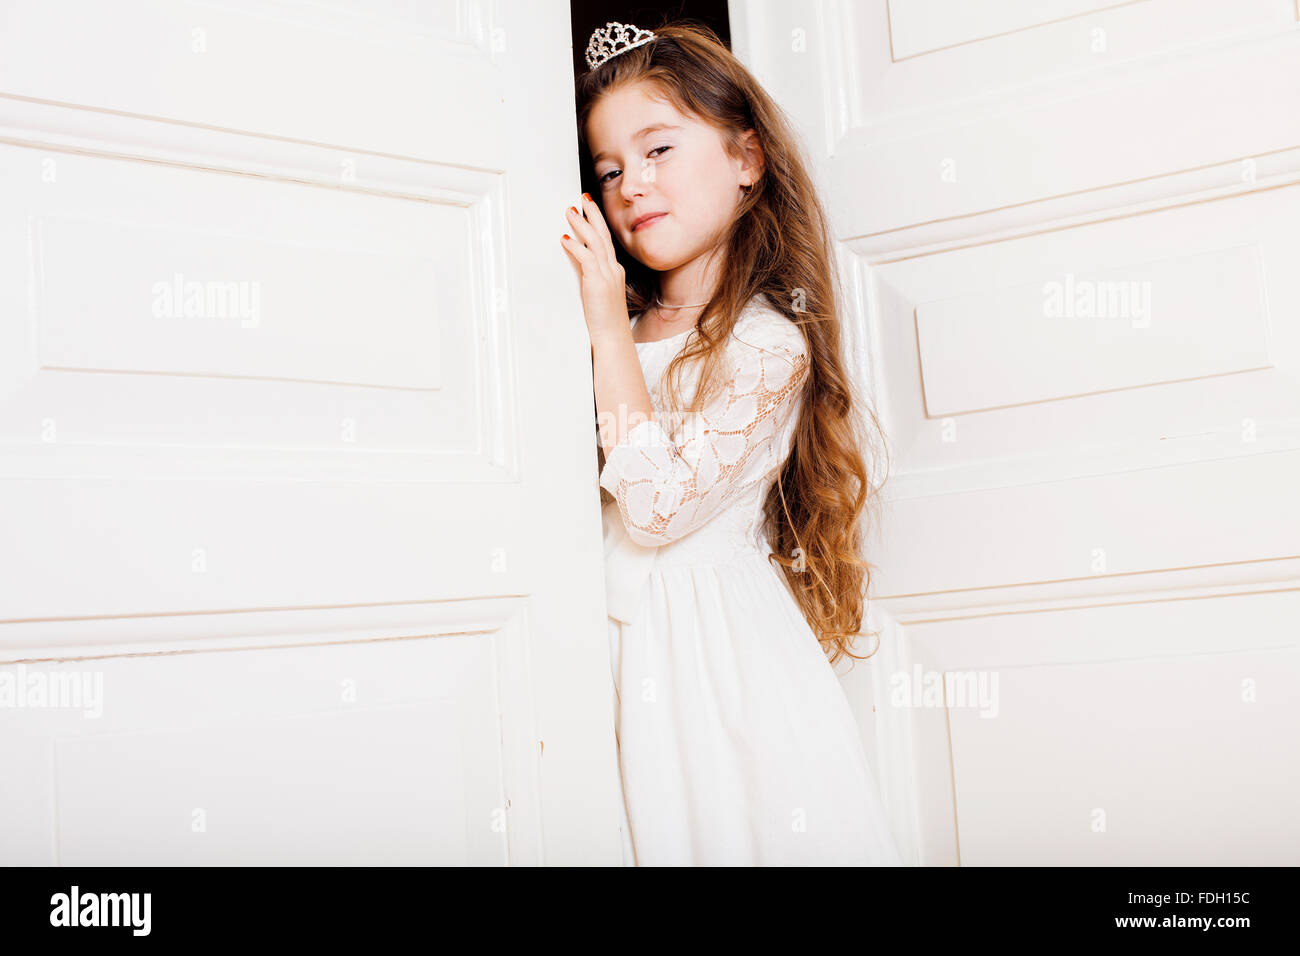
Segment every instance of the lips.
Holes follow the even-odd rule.
[[[662,213],[654,213],[648,214],[636,220],[632,226],[632,231],[634,232],[645,226],[653,225],[668,214],[664,212]]]

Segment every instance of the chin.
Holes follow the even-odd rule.
[[[633,254],[636,259],[648,268],[658,272],[668,271],[680,265],[687,260],[682,257],[667,253],[660,249],[649,250],[641,249]]]

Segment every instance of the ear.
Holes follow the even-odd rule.
[[[750,129],[741,135],[740,140],[741,160],[739,184],[744,187],[751,186],[761,178],[765,165],[764,158],[758,135],[755,130]]]

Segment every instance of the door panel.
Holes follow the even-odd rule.
[[[29,707],[0,734],[9,761],[0,847],[3,862],[233,862],[618,863],[617,788],[586,338],[575,279],[560,263],[556,217],[579,191],[565,3],[151,2],[46,4],[14,0],[0,6],[0,256],[12,265],[0,283],[0,659],[11,676],[22,661],[37,685],[69,672],[103,671],[104,716],[79,719],[55,706]],[[190,839],[194,808],[209,808],[206,840]]]
[[[1295,595],[1300,589],[1300,292],[1295,265],[1300,245],[1300,8],[1286,0],[965,4],[956,0],[826,1],[805,5],[739,0],[731,5],[736,49],[792,117],[809,146],[845,267],[851,359],[880,414],[891,451],[882,525],[873,530],[870,628],[880,629],[880,653],[844,676],[901,838],[918,864],[1275,864],[1300,862],[1300,833],[1287,812],[1300,796],[1293,742],[1300,717]]]

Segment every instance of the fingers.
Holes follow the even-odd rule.
[[[598,236],[590,222],[583,217],[581,210],[571,206],[566,211],[566,218],[573,231],[574,236],[588,247],[594,250],[598,247]]]
[[[617,264],[617,258],[612,238],[606,223],[594,201],[585,192],[580,203],[582,211],[573,206],[566,210],[566,217],[577,239],[596,254],[599,262],[609,269],[613,269]],[[584,210],[587,214],[585,219],[582,213]]]
[[[596,234],[601,237],[613,249],[613,240],[607,224],[597,204],[588,194],[583,193],[583,208],[587,214],[588,220]]]
[[[561,238],[561,244],[566,254],[571,267],[576,277],[581,280],[583,273],[583,269],[582,265],[568,246],[568,242],[572,241],[570,236],[566,235]]]
[[[619,276],[623,271],[614,248],[614,240],[597,204],[585,192],[579,202],[582,209],[572,206],[564,210],[564,216],[573,231],[572,237],[565,236],[562,242],[564,248],[584,271],[595,271],[611,277]]]
[[[562,237],[561,242],[564,249],[580,268],[580,272],[595,264],[595,258],[590,248],[582,243],[579,239],[566,234]]]

